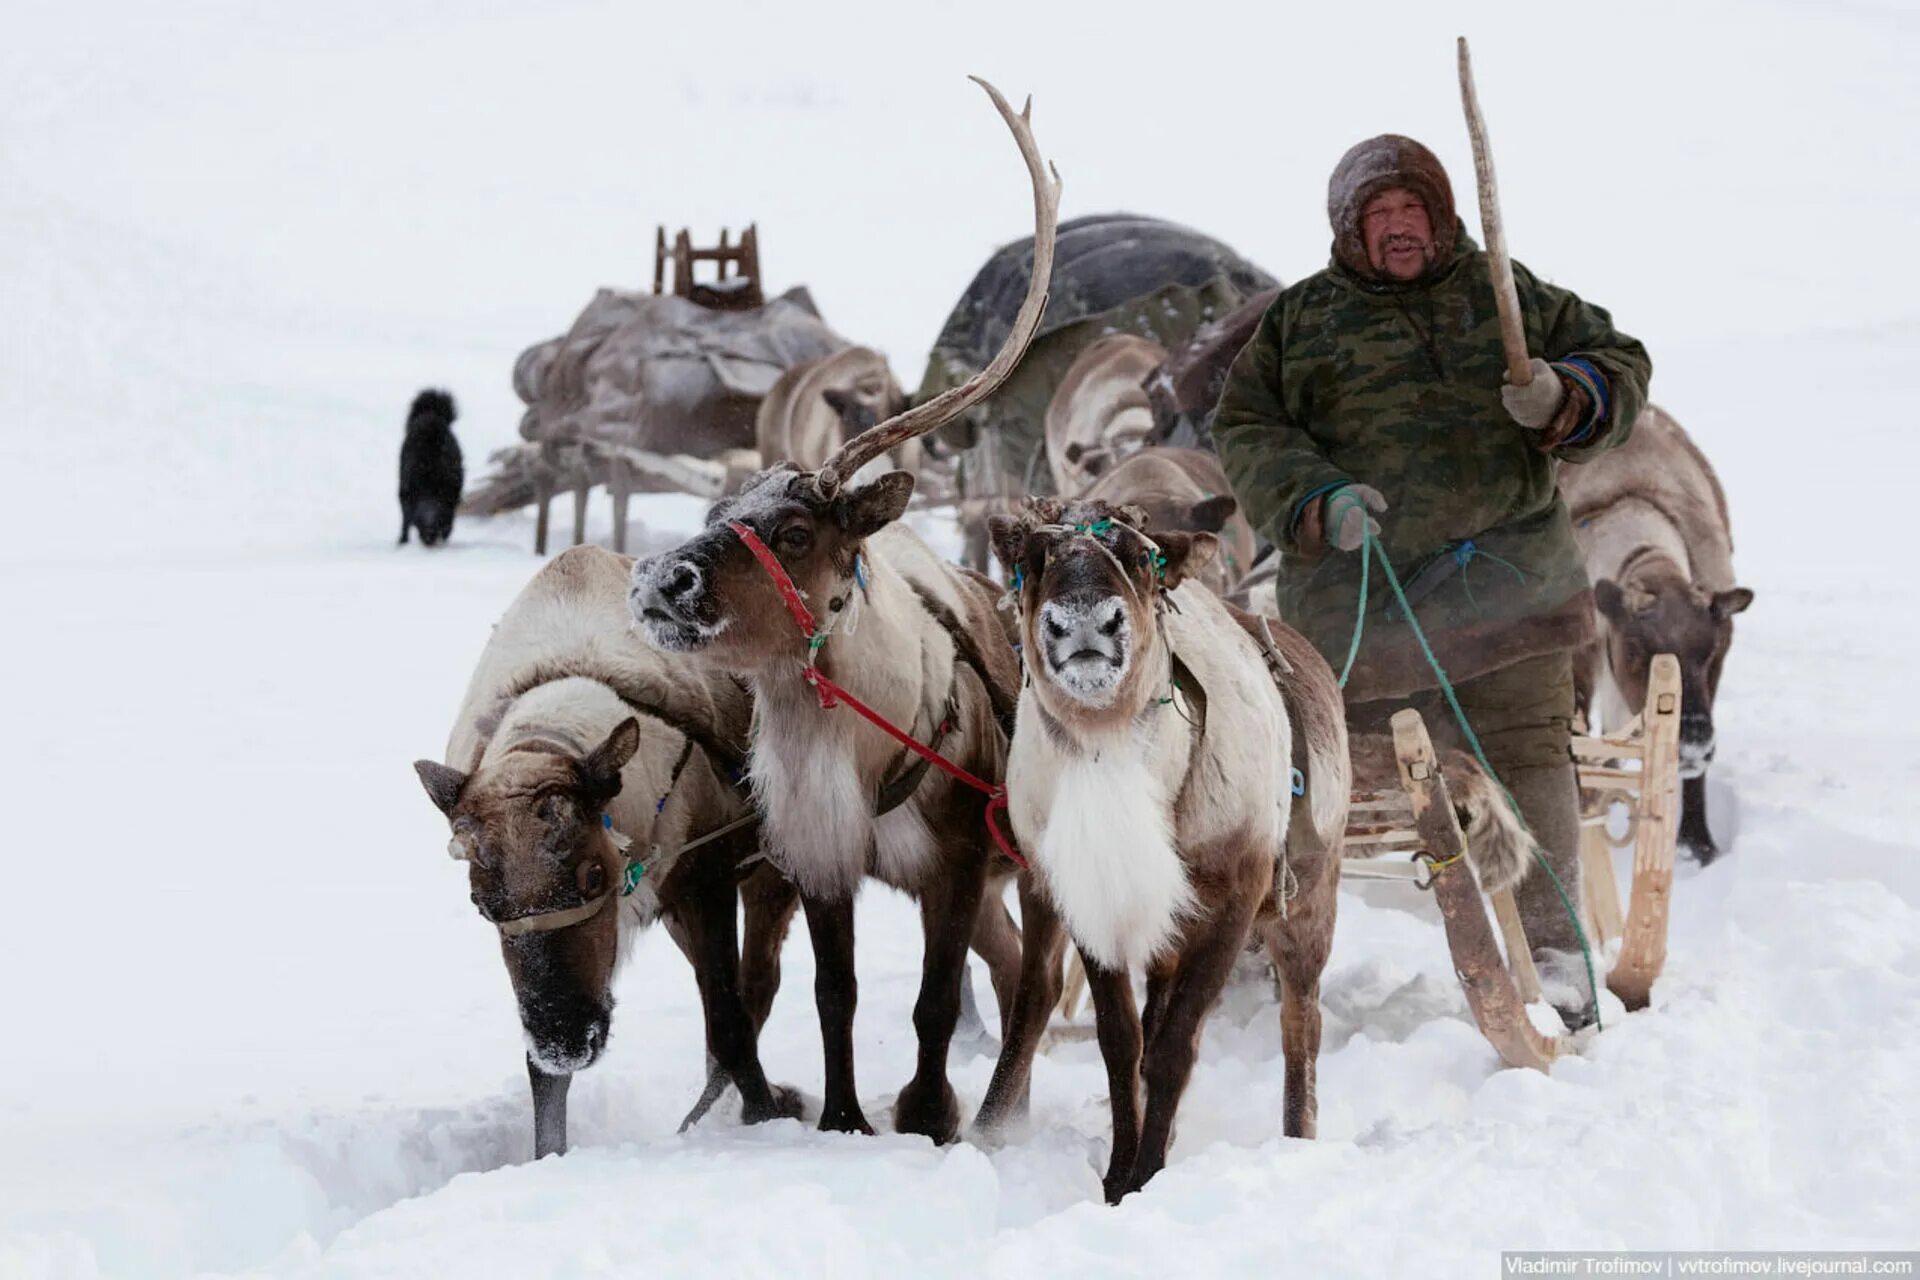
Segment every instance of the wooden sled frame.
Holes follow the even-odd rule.
[[[757,469],[758,454],[752,455],[755,466],[744,466],[738,455],[751,451],[729,450],[714,459],[681,454],[667,455],[604,441],[579,441],[545,441],[535,446],[533,485],[536,514],[535,553],[544,557],[548,550],[551,506],[557,494],[570,490],[573,495],[573,546],[585,542],[589,494],[594,487],[604,485],[611,499],[613,511],[612,548],[623,555],[627,550],[629,504],[633,494],[663,492],[686,493],[713,501]]]
[[[1539,977],[1512,892],[1490,895],[1505,954],[1495,940],[1478,885],[1464,859],[1465,841],[1424,723],[1417,712],[1406,708],[1391,719],[1401,790],[1354,795],[1342,877],[1404,881],[1432,891],[1440,909],[1454,967],[1477,1025],[1507,1065],[1545,1070],[1568,1048],[1567,1037],[1544,1034],[1532,1026],[1526,1006],[1541,998]],[[1583,922],[1598,971],[1605,963],[1605,949],[1617,937],[1622,945],[1606,983],[1629,1010],[1643,1009],[1664,963],[1679,815],[1678,745],[1681,696],[1677,659],[1664,653],[1653,660],[1643,713],[1614,735],[1573,737],[1572,749],[1581,787]],[[1631,897],[1623,918],[1611,855],[1610,811],[1623,802],[1630,813],[1626,837],[1634,849]],[[1070,948],[1068,978],[1060,1008],[1072,1018],[1086,981]],[[1390,851],[1411,853],[1408,862],[1369,862]]]

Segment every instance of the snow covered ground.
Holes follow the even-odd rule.
[[[8,5],[0,54],[0,572],[11,699],[0,744],[0,1276],[791,1274],[1492,1274],[1500,1248],[1905,1247],[1920,1245],[1920,858],[1909,636],[1920,622],[1896,481],[1920,463],[1920,270],[1910,249],[1920,177],[1904,135],[1919,110],[1920,13],[1905,4],[1624,4],[1562,17],[1534,6],[1373,6],[1311,16],[1274,5],[1103,9],[731,6],[729,37],[693,9],[362,1],[296,10],[233,3]],[[999,1150],[820,1135],[794,1122],[673,1133],[702,1076],[692,978],[664,936],[647,937],[622,977],[611,1050],[573,1089],[573,1153],[533,1165],[519,1037],[505,977],[408,763],[437,752],[488,625],[533,570],[530,521],[462,522],[444,553],[394,549],[393,466],[406,399],[422,384],[452,387],[470,467],[513,437],[512,356],[565,325],[598,284],[642,281],[654,224],[759,223],[774,286],[806,280],[836,328],[885,348],[909,383],[952,299],[989,248],[1023,230],[1027,202],[1011,149],[965,71],[1035,96],[1036,134],[1067,177],[1065,216],[1123,207],[1193,222],[1291,279],[1324,259],[1324,175],[1348,142],[1391,127],[1432,141],[1467,190],[1450,55],[1456,32],[1473,36],[1517,256],[1609,306],[1656,354],[1655,395],[1700,438],[1728,482],[1743,581],[1756,590],[1725,679],[1715,784],[1726,859],[1677,885],[1671,957],[1650,1012],[1623,1017],[1549,1076],[1502,1070],[1470,1024],[1427,903],[1348,891],[1327,982],[1319,1141],[1280,1139],[1277,1012],[1257,981],[1238,984],[1211,1023],[1168,1171],[1118,1210],[1098,1203],[1108,1114],[1095,1046],[1067,1035],[1036,1066],[1033,1131]],[[860,1081],[875,1120],[910,1073],[918,927],[904,901],[875,888],[861,900]],[[762,1044],[770,1072],[818,1099],[819,1048],[803,939]],[[979,1045],[955,1052],[962,1101],[978,1103],[992,1060]],[[644,539],[689,527],[692,503],[644,503]]]

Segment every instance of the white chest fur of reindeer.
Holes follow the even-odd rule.
[[[1022,635],[1030,676],[1022,697],[1007,774],[1013,826],[1077,943],[1105,967],[1145,967],[1176,944],[1196,908],[1193,874],[1212,857],[1279,857],[1290,810],[1291,731],[1284,704],[1251,640],[1208,590],[1179,580],[1204,561],[1211,535],[1159,534],[1143,555],[1130,528],[1095,536],[1085,530],[1132,508],[1072,507],[1042,501],[1017,521],[1002,517],[995,526],[996,553],[1021,570]],[[1185,674],[1197,688],[1175,688],[1175,654]]]
[[[915,887],[936,861],[936,842],[922,809],[946,793],[947,779],[930,773],[907,801],[885,815],[874,816],[875,791],[890,773],[905,766],[900,747],[848,709],[823,710],[813,689],[787,674],[753,680],[756,696],[752,783],[764,818],[763,837],[778,865],[809,893],[826,898],[850,895],[868,872],[897,888]],[[848,616],[836,624],[822,657],[857,696],[922,741],[931,738],[956,675],[954,644],[917,604],[908,577],[938,597],[949,591],[931,551],[908,529],[891,525],[868,540],[863,571],[867,587],[853,591]]]
[[[1037,702],[1029,690],[1022,701],[1009,762],[1009,805],[1016,837],[1042,875],[1074,939],[1105,966],[1118,969],[1144,967],[1174,942],[1194,903],[1188,870],[1175,848],[1174,802],[1187,761],[1186,724],[1169,711],[1135,732],[1119,732],[1076,747],[1063,747],[1042,723]],[[1166,733],[1170,721],[1179,732]]]

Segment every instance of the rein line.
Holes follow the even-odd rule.
[[[1513,814],[1532,837],[1532,832],[1513,795],[1490,763],[1449,679],[1417,618],[1392,562],[1370,525],[1363,525],[1363,537],[1358,551],[1363,560],[1355,626],[1346,663],[1337,681],[1344,690],[1358,654],[1365,630],[1370,563],[1376,557],[1388,585],[1427,662],[1437,678],[1441,692],[1476,760],[1500,788]],[[1595,1027],[1603,1031],[1593,957],[1587,934],[1567,890],[1534,836],[1536,862],[1547,875],[1570,922],[1584,961],[1591,991],[1595,998]],[[1330,508],[1337,497],[1348,504],[1361,504],[1359,497],[1338,489],[1326,499]],[[1458,861],[1457,857],[1430,861],[1433,875]],[[1331,526],[1331,510],[1323,518]]]
[[[749,526],[739,521],[726,522],[771,579],[808,644],[808,654],[801,678],[814,689],[823,711],[844,704],[929,765],[940,769],[955,781],[987,796],[985,822],[999,851],[1024,870],[1028,865],[997,821],[995,813],[1007,811],[1007,786],[986,782],[901,729],[824,674],[816,662],[833,623],[818,627],[796,584],[773,552]]]

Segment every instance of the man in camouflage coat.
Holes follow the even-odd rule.
[[[1509,788],[1573,901],[1578,904],[1578,792],[1569,746],[1574,700],[1570,656],[1593,637],[1592,595],[1555,477],[1556,460],[1575,464],[1622,443],[1645,402],[1651,362],[1641,344],[1615,329],[1607,312],[1513,264],[1533,378],[1527,387],[1509,386],[1487,260],[1464,234],[1445,171],[1429,150],[1409,138],[1385,134],[1354,146],[1338,164],[1328,190],[1334,257],[1328,268],[1282,291],[1233,365],[1216,413],[1213,434],[1235,493],[1248,515],[1283,551],[1277,594],[1282,614],[1340,671],[1353,640],[1366,532],[1373,532],[1406,586],[1415,611],[1495,770]],[[1461,742],[1430,666],[1375,565],[1361,644],[1346,689],[1351,724],[1375,730],[1401,705],[1417,706],[1437,740]],[[1517,891],[1522,914],[1558,1006],[1576,1023],[1592,1019],[1591,995],[1572,926],[1549,879],[1536,871]]]

